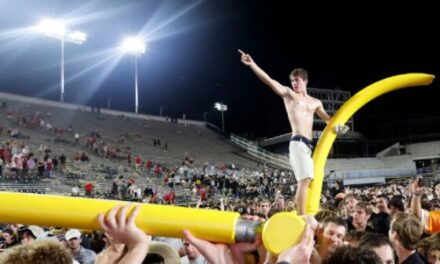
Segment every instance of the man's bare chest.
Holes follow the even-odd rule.
[[[314,101],[312,100],[288,100],[290,101],[286,102],[286,107],[287,107],[289,111],[302,112],[307,112],[314,113],[316,109],[316,105]]]

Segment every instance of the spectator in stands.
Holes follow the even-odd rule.
[[[140,171],[141,169],[142,161],[142,157],[141,159],[140,155],[136,155],[134,162],[135,162],[135,169],[136,171]]]
[[[85,152],[82,152],[81,155],[80,160],[83,162],[89,162],[90,161],[88,156],[87,156]]]
[[[93,196],[92,194],[94,189],[94,185],[90,182],[88,181],[85,185],[84,187],[85,191],[85,195],[88,197],[92,197]]]
[[[66,155],[65,157],[64,153],[62,153],[59,158],[60,163],[60,167],[61,171],[64,171],[65,170],[66,160]]]
[[[76,185],[72,187],[71,194],[73,196],[78,196],[80,195],[79,190],[80,190],[79,186]]]
[[[111,193],[113,198],[117,198],[119,195],[119,181],[116,177],[115,180],[114,178],[112,182],[112,186]]]
[[[28,174],[32,176],[36,175],[35,174],[35,169],[37,164],[36,162],[36,158],[34,158],[31,156],[29,156],[29,158],[26,162],[28,170]]]
[[[175,202],[176,197],[176,193],[171,188],[171,190],[164,194],[163,199],[165,204],[174,204]]]
[[[42,161],[38,161],[37,165],[38,163],[37,169],[38,167],[38,175],[39,177],[43,177],[45,169],[45,165]]]
[[[160,177],[162,174],[162,169],[160,165],[159,164],[155,164],[154,167],[153,171],[156,177]]]
[[[54,165],[53,164],[52,159],[47,159],[47,161],[45,163],[45,169],[46,177],[51,178],[52,178],[53,174]]]
[[[78,161],[77,162],[81,160],[81,154],[82,153],[78,152],[75,154],[74,161]]]
[[[53,166],[53,170],[56,171],[58,170],[58,157],[55,155],[52,160]]]
[[[201,186],[198,191],[200,196],[200,200],[203,201],[207,201],[208,197],[208,194],[206,189],[204,188],[206,187]]]
[[[310,183],[313,179],[314,174],[313,169],[313,161],[311,157],[313,146],[312,130],[314,114],[316,113],[326,124],[332,119],[324,109],[323,104],[321,101],[308,95],[307,93],[308,73],[302,69],[296,69],[291,72],[290,77],[292,88],[285,86],[274,80],[255,63],[250,55],[240,50],[242,63],[249,66],[257,76],[277,94],[282,97],[289,119],[292,131],[292,136],[289,149],[290,155],[290,161],[298,184],[298,188],[296,194],[296,202],[299,215],[305,214],[307,193]],[[343,125],[334,126],[334,131],[339,134],[343,134],[348,131],[348,127]]]
[[[81,232],[77,229],[70,229],[65,233],[65,237],[67,245],[67,246],[70,250],[73,257],[73,258],[81,264],[93,264],[95,260],[96,254],[96,253],[91,250],[85,248],[81,246]]]
[[[147,172],[149,175],[150,171],[150,170],[152,166],[152,162],[149,158],[146,162],[145,166],[146,166]]]
[[[127,162],[128,166],[131,166],[131,151],[129,150],[128,150],[127,155],[126,159],[127,157]]]

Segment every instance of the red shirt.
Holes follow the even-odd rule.
[[[200,191],[200,197],[202,201],[206,200],[207,198],[207,194],[205,189],[203,188],[201,188]]]
[[[163,196],[164,201],[170,203],[174,203],[175,197],[176,196],[174,192],[172,191],[168,192]]]
[[[85,186],[85,191],[88,192],[92,192],[94,187],[92,183],[88,182],[87,182]]]

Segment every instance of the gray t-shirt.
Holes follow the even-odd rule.
[[[78,261],[81,264],[94,264],[95,258],[96,258],[96,254],[94,251],[87,249],[86,249],[83,247],[81,247],[79,252],[74,256],[74,260]]]

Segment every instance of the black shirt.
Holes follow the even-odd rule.
[[[371,220],[373,224],[373,231],[376,233],[380,233],[386,236],[388,236],[388,234],[390,227],[390,217],[388,213],[380,213],[378,214],[372,214],[371,219],[373,220]]]
[[[417,251],[416,252],[405,259],[402,263],[403,264],[425,264],[425,263],[420,256]]]

